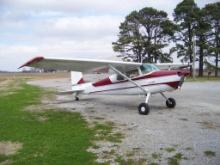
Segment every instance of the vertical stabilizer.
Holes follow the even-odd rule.
[[[82,72],[71,71],[71,81],[72,85],[75,85],[85,83],[83,79],[83,75]]]

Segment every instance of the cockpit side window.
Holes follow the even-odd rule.
[[[157,70],[159,70],[155,65],[151,64],[144,64],[140,67],[142,72],[143,73],[147,73]]]
[[[123,80],[124,80],[124,77],[118,74],[117,76],[117,80],[120,80],[118,81]]]
[[[133,70],[126,72],[126,74],[129,78],[133,78],[138,76],[139,74],[138,70],[136,69],[134,70]]]
[[[139,76],[139,74],[138,69],[133,69],[135,70],[132,70],[125,72],[125,75],[129,77],[129,78],[133,78]],[[125,80],[125,78],[123,76],[119,75],[117,75],[117,80],[121,81],[119,80]]]

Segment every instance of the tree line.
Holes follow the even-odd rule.
[[[203,76],[204,57],[213,56],[215,59],[215,76],[218,76],[218,71],[220,48],[220,2],[208,4],[202,8],[198,7],[194,0],[184,0],[175,7],[173,14],[173,20],[168,18],[168,14],[164,11],[160,11],[151,7],[146,7],[138,11],[131,12],[119,26],[119,32],[117,41],[112,43],[114,51],[118,52],[120,57],[132,59],[133,61],[154,63],[159,62],[172,62],[172,58],[171,55],[175,52],[177,53],[177,57],[181,59],[181,61],[193,63],[193,42],[196,42],[196,59],[198,59],[199,65],[199,76]]]

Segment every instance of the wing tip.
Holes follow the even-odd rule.
[[[25,66],[30,66],[30,65],[38,62],[44,59],[44,57],[42,56],[39,56],[35,57],[25,63],[18,68],[19,69]]]

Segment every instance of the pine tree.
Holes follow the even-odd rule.
[[[126,17],[124,22],[120,24],[119,30],[120,30],[117,41],[113,43],[113,47],[114,51],[119,52],[121,57],[126,58],[128,57],[133,59],[133,61],[142,62],[142,61],[147,62],[156,62],[159,60],[160,62],[171,61],[170,53],[164,53],[163,47],[164,48],[169,45],[169,41],[171,40],[175,33],[176,27],[167,17],[167,13],[163,11],[159,11],[153,8],[146,7],[138,11],[133,11]]]
[[[210,32],[209,32],[211,27],[208,21],[206,16],[206,12],[205,9],[201,9],[198,11],[197,20],[196,18],[197,24],[197,25],[195,29],[195,33],[197,37],[196,44],[197,45],[199,49],[197,54],[199,54],[199,76],[203,76],[204,61],[204,57],[208,55],[207,53],[208,51],[209,46],[208,41],[209,36],[210,38]]]
[[[209,4],[205,6],[205,10],[207,19],[207,21],[208,19],[211,26],[210,30],[211,36],[209,38],[209,43],[210,47],[209,49],[210,53],[214,53],[215,59],[215,75],[217,78],[218,74],[218,67],[220,51],[220,2],[216,2],[218,3]]]
[[[197,25],[197,21],[196,20],[199,9],[194,1],[195,0],[183,0],[182,2],[178,4],[174,10],[174,20],[177,24],[178,26],[178,35],[176,36],[176,40],[177,44],[176,45],[178,57],[182,57],[182,61],[189,61],[191,64],[193,61],[193,38],[195,34],[195,29]],[[191,71],[192,73],[192,69],[191,67]]]

